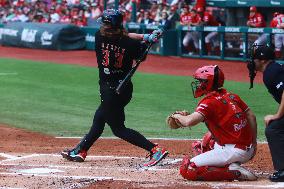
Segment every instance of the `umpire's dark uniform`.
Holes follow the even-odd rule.
[[[281,180],[281,174],[284,182],[284,115],[282,118],[272,121],[268,125],[265,130],[265,134],[267,138],[268,144],[270,149],[274,167],[277,172],[273,174],[270,178],[273,181],[277,181]],[[263,73],[263,81],[269,92],[280,105],[282,96],[284,89],[284,65],[282,65],[273,61],[267,65]]]

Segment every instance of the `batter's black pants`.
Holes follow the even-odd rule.
[[[128,84],[120,94],[116,94],[115,89],[118,83],[100,82],[100,89],[101,103],[96,112],[93,119],[93,123],[88,133],[77,146],[77,151],[79,149],[88,151],[95,141],[100,137],[103,132],[106,123],[109,125],[114,135],[132,144],[142,148],[150,152],[155,145],[138,132],[134,130],[125,127],[124,120],[125,122],[125,113],[124,108],[130,101],[132,97],[133,86],[131,82]]]
[[[282,119],[275,120],[270,123],[266,128],[265,130],[265,134],[267,139],[271,154],[273,163],[274,169],[278,171],[280,170],[284,170],[284,117],[280,118]]]

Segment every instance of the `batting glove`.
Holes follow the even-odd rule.
[[[161,36],[163,32],[163,30],[161,29],[157,29],[153,31],[152,34],[158,34],[156,35]]]
[[[153,34],[144,34],[143,39],[145,41],[150,43],[154,43],[158,42],[159,38],[157,34],[151,33]]]

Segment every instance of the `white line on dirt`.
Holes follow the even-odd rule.
[[[149,171],[172,171],[175,169],[171,168],[159,168],[162,167],[158,165],[155,167],[145,167],[129,168],[111,167],[93,166],[76,166],[52,165],[36,165],[26,164],[20,163],[22,164],[14,163],[9,163],[3,164],[3,163],[0,165],[11,166],[29,167],[44,167],[53,168],[76,169],[80,168],[81,169],[101,170],[113,170],[113,169],[121,171]],[[19,168],[18,170],[20,170]],[[20,172],[22,172],[21,170]]]
[[[143,157],[139,157],[123,156],[89,156],[88,154],[87,159],[89,158],[100,159],[146,159]],[[32,157],[43,156],[47,156],[62,157],[61,155],[57,154],[33,154],[26,156],[18,157],[14,159],[11,160],[16,160],[26,158]]]
[[[153,140],[162,140],[169,141],[167,140],[180,141],[192,141],[201,140],[203,139],[196,138],[196,139],[180,138],[148,138],[146,139]],[[82,139],[82,137],[56,137],[54,138],[61,139]],[[100,139],[107,139],[105,140],[109,139],[113,140],[114,139],[121,140],[120,138],[114,137],[100,137]],[[259,144],[267,144],[267,141],[258,141]]]
[[[16,156],[13,158],[2,160],[1,159],[0,164],[2,164],[2,162],[6,162],[18,160],[29,158],[34,157],[41,156],[38,154],[32,154],[30,155],[18,157]]]
[[[45,174],[36,174],[34,173],[30,174],[26,173],[0,173],[0,175],[13,176],[32,176],[45,177],[62,178],[70,178],[78,180],[79,179],[84,179],[101,180],[113,180],[113,177],[102,177],[96,176],[98,177],[86,176],[67,176],[61,175]]]
[[[10,155],[6,153],[0,153],[0,157],[1,156],[8,159],[14,159],[18,157],[16,156]],[[0,189],[1,189],[1,188],[0,187]]]
[[[268,189],[266,188],[272,189],[270,188],[275,188],[279,189],[284,187],[284,183],[278,183],[272,184],[266,185],[268,184],[263,185],[253,184],[253,181],[252,184],[242,184],[238,182],[239,183],[212,183],[212,184],[210,183],[208,184],[215,188],[233,188],[231,187],[236,188],[263,188]]]
[[[27,189],[25,188],[18,188],[6,187],[0,187],[0,189]]]

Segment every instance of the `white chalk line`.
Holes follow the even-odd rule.
[[[203,140],[199,138],[187,139],[189,138],[148,138],[146,139],[153,140],[162,140],[167,141],[171,140],[176,141],[190,141]],[[82,139],[82,137],[54,137],[57,139]],[[121,140],[120,138],[114,137],[100,137],[100,139],[106,140],[110,139],[112,140],[114,139]],[[259,141],[256,143],[261,144],[267,144],[267,141]]]
[[[20,188],[8,187],[0,187],[0,189],[27,189],[25,188]]]
[[[36,157],[40,156],[40,154],[30,154],[32,155],[20,156],[21,157],[14,156],[13,158],[2,160],[1,159],[0,164],[3,162],[13,161],[18,160],[29,158]],[[0,155],[3,157],[1,153]]]
[[[253,184],[255,182],[252,182],[252,184],[241,184],[240,182],[236,183],[213,183],[215,184],[211,183],[207,183],[213,187],[228,188],[234,187],[235,188],[264,188],[268,189],[269,187],[269,189],[274,188],[282,188],[284,187],[284,183],[277,183],[265,185],[259,185]]]
[[[120,171],[173,171],[173,169],[171,168],[158,168],[162,166],[157,165],[156,167],[140,167],[128,168],[114,167],[110,167],[92,166],[77,166],[59,165],[35,165],[19,163],[9,163],[3,164],[3,163],[0,165],[7,166],[12,166],[29,167],[37,167],[54,168],[72,169],[79,169],[77,168],[83,169],[100,170],[115,170],[113,169]]]
[[[17,156],[6,154],[8,153],[0,153],[0,157],[1,156],[8,159],[13,159],[17,158]],[[0,189],[1,189],[1,188],[0,187]]]
[[[99,180],[113,180],[113,177],[106,177],[94,176],[96,177],[92,176],[69,176],[63,175],[47,174],[43,174],[27,173],[0,173],[0,175],[17,176],[31,176],[31,175],[39,177],[44,177],[61,178],[70,178],[76,180],[82,179]]]

